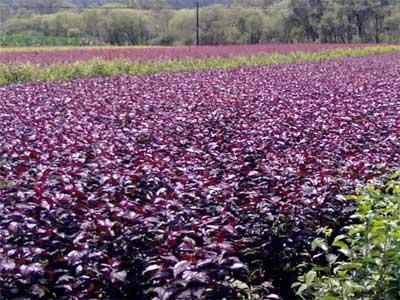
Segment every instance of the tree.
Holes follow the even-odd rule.
[[[50,14],[55,13],[61,10],[67,6],[67,3],[62,0],[19,0],[16,4],[15,6],[17,9],[21,7],[29,10],[36,13],[43,14]]]
[[[195,14],[194,10],[180,10],[175,12],[169,22],[167,31],[164,37],[165,40],[170,40],[170,42],[176,44],[193,45],[194,43],[195,21],[194,23],[195,18]]]
[[[167,8],[168,6],[167,2],[164,0],[129,0],[127,1],[128,7],[139,9],[158,9]]]
[[[10,8],[3,6],[1,6],[0,9],[0,23],[5,22],[10,16],[11,18],[12,13],[10,9]]]
[[[152,23],[149,19],[149,16],[141,12],[133,10],[117,9],[109,12],[106,17],[105,27],[106,31],[105,41],[111,44],[116,45],[125,45],[123,44],[133,45],[146,44],[151,37],[152,31],[150,25]]]
[[[384,23],[384,29],[387,34],[387,42],[392,43],[399,43],[400,41],[400,9],[393,11],[390,16],[386,17]]]
[[[290,23],[298,27],[302,30],[305,36],[308,41],[315,41],[319,38],[318,29],[318,25],[323,15],[326,8],[325,5],[325,1],[321,0],[291,0],[289,4],[290,14]]]
[[[380,35],[383,29],[384,20],[387,15],[389,15],[390,11],[390,6],[392,1],[388,0],[375,0],[370,3],[374,6],[372,7],[373,11],[373,20],[375,31],[375,41],[376,43],[380,43],[381,39],[380,40]]]
[[[223,0],[226,5],[217,5],[201,8],[200,14],[201,26],[201,44],[237,44],[246,43],[250,44],[276,42],[286,43],[299,42],[322,42],[341,43],[364,42],[399,42],[400,3],[396,0],[249,0],[241,1]],[[195,9],[172,10],[165,9],[167,1],[171,5],[184,5],[180,0],[67,0],[76,5],[104,5],[100,8],[65,10],[61,0],[0,0],[0,4],[7,3],[7,7],[0,7],[0,33],[5,34],[73,37],[86,38],[112,44],[156,44],[169,45],[176,44],[193,45],[195,34]],[[213,3],[217,0],[202,0],[202,5]],[[194,1],[185,0],[187,5],[193,7]]]
[[[236,12],[236,16],[233,17],[236,18],[237,25],[236,25],[241,35],[245,39],[245,43],[252,44],[258,44],[261,40],[263,28],[263,19],[264,15],[259,12],[259,11],[251,9],[243,9]]]
[[[266,9],[267,8],[274,4],[274,0],[234,0],[232,4],[237,6],[248,7],[258,7]]]

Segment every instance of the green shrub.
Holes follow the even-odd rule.
[[[354,200],[357,206],[356,213],[351,217],[355,220],[354,224],[344,228],[345,233],[332,238],[332,230],[325,228],[320,231],[324,237],[315,239],[312,244],[312,250],[319,252],[312,256],[313,263],[311,269],[303,275],[299,277],[299,281],[292,286],[297,289],[297,295],[304,299],[336,300],[361,299],[365,300],[374,299],[390,300],[400,299],[400,172],[397,172],[383,183],[370,184],[365,188],[358,191],[356,196],[349,197],[350,200]]]
[[[13,35],[0,35],[0,47],[20,47],[43,46],[74,46],[93,45],[97,45],[102,44],[94,39],[89,39],[76,37],[72,35],[68,37],[56,36],[35,36]]]

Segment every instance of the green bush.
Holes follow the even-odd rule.
[[[94,39],[90,38],[90,39],[75,37],[71,35],[70,37],[54,36],[36,36],[14,35],[0,35],[0,47],[19,47],[42,46],[78,46],[95,45],[99,45],[100,43]]]
[[[299,277],[299,281],[292,286],[297,289],[297,295],[304,299],[336,300],[363,299],[363,300],[376,299],[388,300],[400,299],[400,170],[382,183],[369,184],[366,188],[358,191],[356,196],[349,197],[350,200],[355,201],[357,208],[352,218],[356,221],[353,224],[344,228],[345,233],[332,238],[332,230],[325,228],[320,231],[323,237],[315,239],[312,244],[312,248],[316,253],[312,257],[313,263],[310,270]],[[308,267],[304,265],[300,268]]]

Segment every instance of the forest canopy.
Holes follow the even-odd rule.
[[[199,0],[201,5],[200,16],[201,44],[246,44],[269,43],[322,42],[337,43],[398,43],[400,39],[400,0],[243,0]],[[146,45],[192,45],[195,40],[195,19],[194,0],[26,0],[0,0],[0,45],[17,38],[22,44],[25,36],[28,40],[33,38],[44,43],[50,39],[64,41],[68,39],[79,44]]]

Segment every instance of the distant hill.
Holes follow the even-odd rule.
[[[152,1],[146,0],[0,0],[0,7],[8,7],[13,9],[37,7],[55,6],[59,5],[59,6],[71,4],[71,5],[79,7],[90,7],[114,3],[130,4],[139,3],[149,3]],[[191,8],[195,6],[196,0],[157,0],[153,2],[162,3],[167,5],[173,8]],[[229,4],[233,2],[233,0],[199,0],[200,6],[207,6],[215,4]]]
[[[101,5],[107,3],[111,3],[115,2],[122,3],[129,3],[129,1],[130,0],[74,0],[66,0],[74,4],[77,6],[88,6],[93,5],[91,6]],[[195,6],[195,4],[196,0],[163,0],[159,2],[165,2],[170,6],[174,8],[190,8]],[[228,4],[232,2],[232,0],[199,0],[200,5],[205,6],[207,6],[215,4]],[[132,3],[136,2],[133,0],[134,1],[130,1]]]
[[[175,8],[183,8],[194,7],[196,1],[194,0],[166,0],[166,3],[167,1],[169,5]],[[205,6],[216,4],[229,4],[233,1],[229,0],[199,0],[200,5]]]

